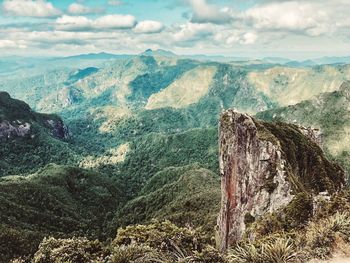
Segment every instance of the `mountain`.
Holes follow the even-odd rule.
[[[170,57],[174,57],[178,56],[174,53],[170,51],[161,49],[154,50],[150,49],[149,49],[145,50],[145,51],[141,53],[141,55],[148,56],[157,56]]]
[[[64,141],[68,140],[70,136],[67,126],[63,122],[61,118],[56,115],[50,114],[43,114],[35,112],[27,104],[22,101],[11,98],[7,92],[0,92],[0,151],[1,161],[0,176],[13,173],[28,172],[32,169],[37,169],[42,165],[51,161],[60,159],[59,154],[66,151],[68,158],[69,152],[66,148],[66,144]]]
[[[286,64],[292,61],[289,59],[278,57],[265,57],[261,60],[265,62],[265,63],[278,64]]]
[[[150,51],[149,55],[142,54],[120,59],[88,59],[72,58],[52,60],[30,70],[20,70],[13,74],[3,74],[0,80],[0,89],[9,92],[13,98],[25,101],[30,105],[3,95],[5,102],[0,115],[9,123],[22,131],[1,140],[0,162],[2,181],[13,180],[26,184],[12,186],[11,193],[3,197],[4,207],[10,202],[14,214],[5,213],[3,221],[15,217],[14,222],[23,228],[38,232],[34,242],[30,242],[31,234],[25,235],[23,242],[15,237],[14,244],[28,244],[27,249],[20,245],[21,250],[33,252],[41,234],[72,240],[64,224],[62,232],[58,232],[58,226],[54,223],[51,231],[49,224],[38,219],[39,225],[27,221],[21,210],[29,206],[31,215],[42,215],[49,212],[32,205],[53,196],[56,201],[52,216],[66,222],[69,206],[75,207],[74,222],[81,218],[82,226],[75,223],[68,225],[74,234],[104,240],[114,238],[116,230],[134,223],[152,225],[152,219],[169,220],[181,227],[201,228],[213,245],[215,223],[220,204],[220,190],[218,132],[217,127],[220,114],[223,110],[231,108],[254,115],[261,111],[265,113],[296,104],[314,100],[323,95],[344,92],[338,87],[348,78],[350,70],[348,65],[332,65],[305,67],[293,67],[268,63],[261,61],[235,61],[231,62],[200,61],[180,56],[155,55],[158,51]],[[42,194],[30,178],[62,177],[63,182],[51,181],[41,187],[46,191]],[[66,137],[57,137],[52,126],[47,126],[51,119],[69,129]],[[95,181],[87,184],[80,196],[75,196],[76,185],[90,180],[87,174],[91,174]],[[86,220],[89,209],[101,215],[93,227]],[[33,198],[19,199],[17,204],[15,195],[30,195],[13,189],[34,189]],[[105,190],[104,180],[115,193],[111,199],[104,201],[98,198],[110,197]],[[96,212],[95,200],[107,203],[105,210]],[[345,116],[346,103],[342,109],[340,101],[332,110],[340,109]],[[69,177],[78,178],[72,189]],[[327,120],[329,126],[340,116],[332,115],[335,119]],[[11,233],[15,225],[5,225],[3,229],[9,228]],[[31,126],[30,132],[26,133],[27,123]],[[273,183],[267,181],[268,187],[274,187]],[[315,154],[319,155],[319,148],[315,147]],[[4,236],[1,242],[5,243],[8,236]],[[36,112],[46,112],[52,114],[40,114]],[[278,132],[278,126],[271,126]],[[61,171],[59,177],[54,171]],[[59,196],[56,190],[64,194]]]
[[[99,52],[101,53],[95,53],[83,54],[79,55],[71,56],[60,58],[55,58],[55,60],[60,60],[58,59],[65,60],[82,60],[80,59],[87,60],[104,60],[119,59],[123,59],[131,57],[133,55],[120,55],[103,52]]]
[[[297,68],[282,66],[274,66],[270,68],[262,70],[258,70],[249,72],[248,77],[249,82],[256,87],[256,89],[264,93],[269,98],[281,106],[293,105],[305,100],[309,100],[322,93],[336,91],[344,81],[348,80],[348,75],[350,71],[350,65],[323,65],[325,66],[320,66],[301,68]]]
[[[321,64],[349,64],[350,62],[350,56],[344,56],[342,57],[323,57],[315,59],[314,60],[316,63]]]
[[[349,94],[350,90],[350,82],[344,82],[338,90],[332,92],[324,93],[311,100],[306,100],[297,104],[258,113],[256,116],[261,119],[275,121],[285,121],[291,123],[297,123],[306,126],[311,126],[319,129],[323,137],[323,144],[326,151],[334,158],[342,164],[347,171],[350,171],[349,160],[349,139],[350,115],[349,111],[350,105],[350,98]]]

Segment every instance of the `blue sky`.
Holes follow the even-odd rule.
[[[350,1],[345,0],[188,0],[31,0],[2,0],[0,6],[0,52],[8,54],[23,55],[48,55],[63,56],[90,52],[137,53],[149,48],[156,48],[168,49],[180,54],[220,54],[239,57],[247,56],[251,57],[280,56],[298,59],[305,59],[321,56],[335,56],[350,55]]]

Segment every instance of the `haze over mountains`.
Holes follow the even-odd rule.
[[[255,61],[262,64],[279,64],[294,67],[312,66],[324,64],[343,64],[350,63],[350,56],[336,57],[322,57],[306,60],[292,60],[287,58],[277,57],[263,57],[259,58],[235,56],[211,55],[204,55],[200,54],[194,55],[179,55],[167,50],[159,49],[156,50],[148,49],[139,54],[114,54],[105,52],[84,54],[62,57],[34,57],[26,56],[28,57],[12,56],[0,56],[0,64],[1,66],[0,73],[4,73],[12,71],[16,71],[22,68],[27,68],[38,67],[41,65],[52,62],[51,66],[56,67],[62,66],[63,67],[67,67],[88,66],[92,64],[97,65],[104,61],[115,59],[124,59],[134,57],[139,55],[152,56],[174,57],[186,59],[192,59],[202,61],[231,62],[236,61]],[[91,60],[87,63],[83,60]],[[66,62],[74,62],[73,64]]]

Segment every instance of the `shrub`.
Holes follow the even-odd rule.
[[[139,225],[129,226],[119,229],[116,237],[112,243],[112,246],[124,245],[128,245],[133,243],[146,245],[161,251],[171,252],[175,250],[176,247],[180,247],[183,251],[190,252],[194,250],[201,250],[202,246],[206,241],[204,237],[197,231],[190,228],[178,227],[170,222],[168,221],[161,222],[154,220],[148,225]]]
[[[63,263],[72,262],[76,263],[93,262],[97,263],[99,262],[103,262],[103,259],[106,255],[101,243],[98,241],[91,241],[85,238],[58,239],[52,238],[45,238],[39,246],[38,250],[34,256],[33,263]]]
[[[136,263],[153,262],[170,262],[168,258],[163,254],[159,253],[157,250],[145,245],[134,244],[126,245],[117,246],[113,247],[111,255],[107,263],[127,263],[132,262]]]
[[[229,251],[228,256],[229,262],[236,263],[286,263],[299,262],[299,255],[300,253],[296,247],[293,243],[291,239],[287,238],[279,238],[259,244],[254,244],[250,243],[242,245],[239,245],[235,248]]]
[[[264,262],[269,263],[281,263],[298,262],[299,260],[299,253],[296,247],[293,243],[291,239],[285,239],[279,238],[272,242],[269,242],[265,245],[263,245],[262,250],[262,256],[264,260]]]
[[[204,263],[210,263],[214,262],[218,263],[222,263],[226,262],[226,259],[222,253],[221,253],[215,248],[209,245],[206,245],[201,252],[195,251],[192,257],[193,261],[193,262]]]
[[[239,245],[228,252],[228,258],[229,262],[236,263],[263,263],[262,259],[261,258],[261,249],[255,245],[251,244],[247,244],[243,245]]]
[[[337,213],[327,218],[323,219],[316,222],[311,222],[307,228],[305,234],[301,238],[300,242],[300,246],[306,247],[305,248],[310,257],[314,257],[322,259],[326,258],[331,254],[335,240],[337,235],[341,235],[347,239],[350,234],[350,215],[347,213]]]

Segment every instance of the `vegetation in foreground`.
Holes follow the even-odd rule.
[[[312,259],[329,259],[335,251],[343,250],[345,253],[350,247],[350,191],[348,189],[332,196],[331,200],[324,200],[320,202],[317,210],[312,218],[304,225],[300,225],[287,231],[271,227],[272,231],[265,235],[258,235],[254,238],[249,234],[239,243],[233,246],[225,253],[221,253],[215,247],[215,238],[200,228],[179,227],[169,221],[161,221],[153,220],[147,225],[133,225],[118,229],[116,237],[112,240],[103,242],[96,240],[90,240],[84,237],[75,237],[64,239],[49,237],[44,238],[34,256],[22,257],[12,261],[13,263],[28,262],[37,263],[92,262],[97,263],[101,262],[116,263],[139,262],[167,262],[238,263],[298,263],[307,262]],[[259,223],[271,220],[271,215],[266,215]]]

